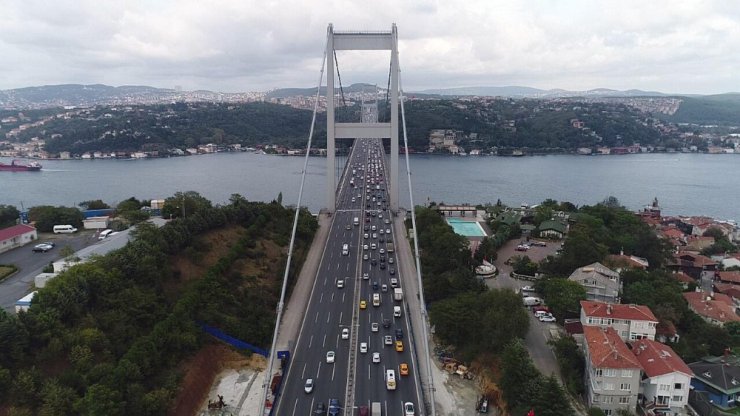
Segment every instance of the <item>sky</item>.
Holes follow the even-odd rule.
[[[121,85],[147,85],[164,88],[203,89],[225,92],[263,91],[283,87],[314,87],[318,82],[329,22],[338,30],[389,30],[394,22],[398,28],[402,84],[404,91],[471,86],[500,86],[519,85],[545,89],[558,88],[578,91],[596,88],[637,89],[675,93],[709,94],[740,91],[740,1],[616,0],[612,1],[576,0],[435,0],[289,0],[285,1],[253,0],[1,0],[0,5],[0,89],[67,83]],[[337,58],[342,85],[363,81],[386,86],[390,59],[389,53],[338,51]]]

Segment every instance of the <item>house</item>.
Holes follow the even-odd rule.
[[[713,280],[717,267],[717,263],[710,258],[702,255],[688,252],[684,252],[674,255],[673,259],[665,265],[672,271],[681,271],[687,274],[696,280]]]
[[[558,221],[551,220],[547,220],[542,222],[539,226],[539,233],[540,237],[545,237],[549,238],[562,239],[566,232],[566,225]]]
[[[671,415],[687,415],[686,407],[688,403],[689,393],[693,372],[680,357],[670,347],[655,341],[647,339],[630,342],[631,350],[642,366],[644,374],[640,384],[640,392],[638,396],[638,403],[644,410],[643,414],[654,415],[670,412]]]
[[[622,288],[622,283],[619,274],[597,262],[592,264],[578,268],[570,275],[568,279],[579,283],[586,289],[587,300],[611,303],[619,303],[620,299],[619,294]]]
[[[740,322],[740,316],[737,315],[733,300],[729,296],[717,293],[713,294],[709,294],[702,292],[689,292],[683,294],[691,310],[696,313],[709,323],[721,326],[728,322]]]
[[[656,328],[656,340],[662,343],[675,343],[679,341],[680,337],[678,333],[674,323],[669,320],[661,320],[658,324]]]
[[[23,224],[8,227],[0,230],[0,253],[22,246],[38,239],[37,231],[34,227]]]
[[[736,357],[729,356],[725,357],[710,357],[704,358],[700,361],[687,365],[693,371],[694,376],[691,382],[691,386],[695,391],[705,393],[714,405],[724,409],[737,407],[736,397],[740,396],[740,366]]]
[[[636,408],[642,369],[642,365],[613,328],[602,328],[594,326],[584,326],[585,383],[586,385],[588,405],[602,409],[607,416],[614,416],[619,409],[624,409],[634,414]]]
[[[627,256],[622,252],[618,255],[611,255],[607,256],[606,263],[610,265],[616,272],[621,273],[621,271],[629,269],[634,269],[645,270],[649,267],[649,263],[647,259],[639,257],[633,255]]]
[[[583,326],[597,326],[603,328],[610,327],[615,330],[623,341],[632,341],[646,338],[651,340],[655,340],[656,330],[658,320],[647,306],[641,305],[613,304],[591,301],[581,301],[581,312],[580,321]]]
[[[714,283],[713,286],[714,291],[717,293],[723,294],[735,299],[740,299],[740,285],[727,283]]]
[[[696,283],[696,280],[690,276],[683,272],[678,271],[674,271],[671,273],[671,277],[678,281],[678,282],[682,285],[683,289],[688,289],[689,285],[693,283]]]
[[[721,261],[721,263],[724,269],[728,269],[732,267],[736,267],[740,268],[740,254],[736,253],[734,254],[729,256],[725,258]]]
[[[736,285],[740,285],[740,271],[721,271],[716,273],[717,279],[719,282],[723,283]]]
[[[699,252],[711,246],[715,243],[714,237],[708,236],[697,236],[691,235],[686,238],[686,248],[691,251]]]

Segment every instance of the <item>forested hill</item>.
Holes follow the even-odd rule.
[[[294,212],[274,202],[269,204],[249,202],[235,194],[227,205],[216,207],[196,193],[189,192],[167,199],[165,207],[186,198],[191,209],[186,218],[177,218],[179,208],[171,211],[176,218],[160,229],[148,223],[140,224],[132,234],[135,239],[122,248],[69,269],[53,279],[37,293],[28,312],[17,315],[0,310],[0,328],[3,346],[0,350],[0,409],[7,415],[127,415],[148,416],[172,414],[172,404],[180,394],[184,363],[206,346],[218,342],[198,328],[201,322],[218,328],[236,338],[267,350],[270,345]],[[290,281],[297,276],[317,226],[316,220],[304,209],[300,217]]]
[[[97,151],[159,151],[161,155],[174,148],[183,149],[209,143],[219,145],[238,144],[249,146],[260,144],[278,144],[290,147],[305,147],[313,112],[282,105],[263,103],[229,104],[207,103],[178,103],[167,105],[99,107],[66,111],[59,110],[59,116],[48,119],[48,109],[43,113],[46,117],[44,124],[30,126],[17,134],[18,141],[25,142],[37,137],[46,141],[45,150],[54,153],[69,151],[75,154]],[[584,103],[576,101],[542,100],[487,99],[478,101],[466,100],[412,100],[405,105],[410,146],[417,151],[425,151],[429,145],[429,134],[432,129],[450,129],[458,131],[458,143],[466,149],[525,148],[543,151],[570,151],[579,147],[641,145],[657,144],[666,139],[654,125],[655,121],[625,105],[604,103]],[[325,113],[318,113],[314,146],[325,147]],[[338,120],[352,121],[359,118],[359,106],[337,109]],[[24,116],[42,118],[33,111],[26,111]],[[575,127],[572,120],[582,120],[583,126]],[[381,121],[386,115],[387,111],[381,111]]]
[[[689,123],[703,125],[721,125],[740,126],[740,93],[723,94],[698,97],[680,97],[682,100],[677,112],[671,116],[664,116],[669,121],[679,123]]]

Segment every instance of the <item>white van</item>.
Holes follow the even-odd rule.
[[[112,229],[107,229],[99,233],[99,240],[103,240],[109,236],[114,232]]]
[[[386,371],[386,384],[387,390],[395,390],[396,388],[396,382],[395,371],[391,369],[387,370]]]
[[[393,316],[399,318],[402,316],[401,307],[399,306],[394,306],[393,311]]]
[[[74,233],[78,231],[78,229],[70,225],[56,225],[54,226],[53,227],[53,231],[55,234],[62,233]]]

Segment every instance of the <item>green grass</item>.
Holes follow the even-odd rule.
[[[0,281],[4,280],[4,279],[12,274],[16,271],[17,271],[17,267],[13,265],[0,265]]]

